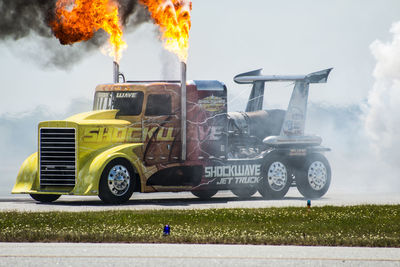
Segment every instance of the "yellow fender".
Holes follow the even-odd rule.
[[[38,172],[38,154],[37,152],[28,157],[22,164],[12,191],[13,194],[25,193],[46,194],[60,194],[83,195],[98,195],[99,182],[102,172],[107,164],[114,159],[119,158],[123,158],[129,161],[138,173],[140,177],[140,179],[144,179],[143,171],[145,167],[139,157],[143,144],[139,143],[140,144],[123,144],[110,148],[92,156],[84,165],[79,167],[79,172],[76,181],[77,182],[73,190],[69,192],[61,191],[60,192],[54,191],[50,192],[40,191]],[[143,191],[145,183],[141,180],[141,191]]]
[[[80,167],[80,170],[78,174],[79,179],[76,179],[77,183],[74,189],[71,193],[75,195],[98,195],[99,185],[100,178],[103,171],[107,164],[111,161],[117,158],[123,158],[127,160],[131,163],[133,167],[138,173],[141,178],[143,177],[143,170],[145,167],[142,162],[138,156],[140,154],[140,150],[143,144],[124,144],[113,147],[104,151],[96,155],[91,159],[87,160],[85,165]],[[144,186],[141,180],[141,192]]]
[[[38,162],[38,154],[39,153],[35,152],[26,159],[25,160],[21,166],[17,177],[16,182],[12,190],[13,195],[14,194],[23,193],[27,193],[31,192],[31,190],[37,186],[36,184],[38,181],[38,168],[37,170]]]

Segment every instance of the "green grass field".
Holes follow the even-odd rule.
[[[75,212],[0,212],[0,242],[151,242],[186,243],[252,244],[293,245],[344,246],[359,246],[400,247],[400,205],[388,205],[382,206],[364,205],[362,206],[334,207],[330,206],[312,208],[310,212],[305,208],[224,209],[194,210],[155,210],[131,211]],[[164,224],[169,224],[171,228],[171,233],[168,237],[162,235]]]

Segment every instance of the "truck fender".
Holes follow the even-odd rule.
[[[89,195],[98,194],[99,186],[99,182],[103,171],[107,164],[113,160],[117,158],[121,158],[125,159],[130,162],[133,167],[140,177],[142,177],[142,171],[144,167],[142,162],[138,156],[135,152],[136,149],[141,147],[143,144],[122,144],[103,151],[97,155],[91,160],[89,161],[80,169],[79,174],[80,179],[76,179],[80,182],[79,186],[78,183],[74,191],[75,194],[82,194]],[[141,185],[143,188],[143,184],[141,181]]]
[[[39,153],[35,152],[27,158],[25,160],[21,166],[17,177],[16,182],[12,190],[12,194],[25,193],[31,191],[34,187],[35,183],[38,179],[38,154]]]

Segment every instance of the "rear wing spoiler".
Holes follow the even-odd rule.
[[[300,136],[304,135],[304,131],[308,98],[309,84],[312,83],[326,83],[332,68],[327,69],[305,75],[268,75],[270,76],[261,75],[261,69],[240,74],[234,77],[234,81],[239,84],[253,84],[253,86],[245,111],[250,112],[264,109],[263,108],[263,100],[264,96],[265,82],[274,82],[291,81],[295,82],[294,88],[291,97],[286,113],[280,134],[280,136]]]
[[[329,75],[332,69],[332,68],[327,69],[305,75],[261,75],[262,68],[254,71],[239,74],[234,77],[234,81],[239,84],[249,84],[257,82],[271,82],[294,81],[303,81],[309,83],[326,83]]]

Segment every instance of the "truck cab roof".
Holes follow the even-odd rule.
[[[153,92],[161,89],[174,90],[178,90],[181,86],[181,82],[177,80],[154,80],[150,81],[129,81],[125,83],[119,83],[101,84],[96,87],[96,92],[100,91],[104,92],[111,91],[151,91]],[[188,89],[191,90],[196,89],[199,91],[221,91],[226,90],[225,84],[219,81],[215,80],[193,80],[187,82]]]

